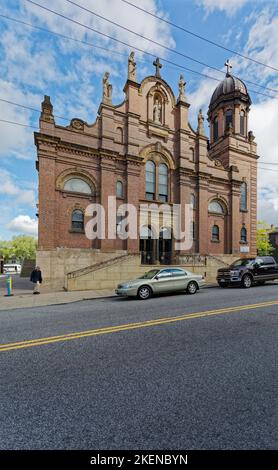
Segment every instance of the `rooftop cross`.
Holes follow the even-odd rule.
[[[156,68],[156,72],[155,75],[157,78],[161,78],[160,74],[160,70],[158,69],[162,68],[162,64],[160,64],[159,58],[155,58],[157,59],[153,62],[153,64]]]
[[[230,70],[232,67],[232,65],[230,65],[229,60],[230,59],[226,60],[225,64],[224,64],[227,68],[226,76],[229,76],[230,74]]]

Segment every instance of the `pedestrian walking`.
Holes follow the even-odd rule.
[[[40,285],[42,282],[42,274],[39,266],[36,266],[34,270],[32,272],[30,277],[30,281],[33,282],[34,285],[33,294],[40,294]]]

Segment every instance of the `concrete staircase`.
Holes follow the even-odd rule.
[[[112,290],[121,282],[136,278],[143,274],[150,269],[160,269],[164,266],[158,265],[142,265],[140,253],[126,254],[114,257],[110,259],[102,261],[68,273],[65,277],[65,283],[64,288],[68,291],[93,290],[110,289]],[[203,256],[195,255],[189,255],[180,259],[181,262],[175,265],[196,273],[203,275],[208,283],[215,282],[217,269],[228,265],[236,258],[230,255],[226,255],[222,257],[216,257],[212,255]]]

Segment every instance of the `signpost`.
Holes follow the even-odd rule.
[[[6,297],[13,296],[12,287],[12,277],[13,276],[9,275],[8,274],[6,282],[7,294],[5,295]]]

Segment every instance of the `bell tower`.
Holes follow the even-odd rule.
[[[210,134],[209,157],[213,160],[219,160],[228,173],[229,183],[229,223],[230,243],[233,253],[239,252],[241,254],[256,255],[257,192],[257,145],[252,131],[248,127],[248,119],[251,103],[247,88],[243,81],[231,74],[231,66],[228,59],[225,64],[227,69],[225,78],[216,88],[211,98],[208,113],[208,119],[210,127]]]
[[[235,77],[231,74],[231,66],[228,59],[225,64],[227,70],[225,79],[218,85],[213,94],[209,106],[208,115],[208,119],[210,127],[210,153],[217,153],[220,146],[223,150],[223,144],[227,138],[233,137],[241,142],[248,142],[249,135],[248,132],[248,116],[250,109],[251,99],[248,93],[246,85],[239,78]],[[223,164],[225,162],[222,155]]]

